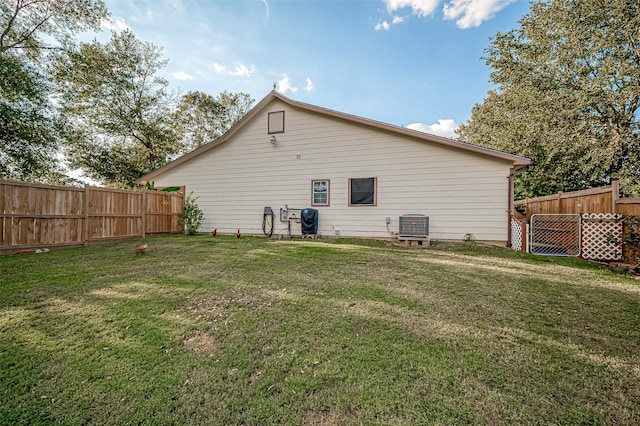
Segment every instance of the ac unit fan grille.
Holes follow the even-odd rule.
[[[398,237],[423,237],[425,238],[429,236],[429,217],[424,215],[404,215],[399,217],[399,230]]]

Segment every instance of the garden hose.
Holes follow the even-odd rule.
[[[263,218],[262,227],[263,233],[269,237],[271,237],[274,231],[274,220],[275,214],[271,211],[269,212],[265,211]]]

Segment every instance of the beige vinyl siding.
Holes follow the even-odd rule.
[[[363,126],[298,109],[276,100],[243,126],[230,140],[153,178],[157,186],[186,185],[186,191],[200,197],[198,203],[206,215],[201,231],[207,231],[215,227],[222,233],[230,233],[239,228],[246,234],[261,234],[263,206],[271,206],[276,214],[286,204],[291,208],[311,207],[311,180],[326,179],[331,181],[329,207],[315,207],[319,212],[319,234],[332,236],[338,228],[343,236],[390,237],[385,221],[386,216],[392,216],[391,231],[398,232],[398,216],[405,214],[424,214],[430,217],[430,234],[433,239],[462,239],[466,233],[473,233],[478,240],[507,241],[508,176],[511,164],[505,161]],[[348,206],[348,179],[377,177],[377,206]],[[276,145],[270,144],[267,123],[268,112],[285,110],[285,133],[277,134]],[[276,218],[276,233],[284,232],[286,225]],[[293,227],[299,233],[299,224]]]

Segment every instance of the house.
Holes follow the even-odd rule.
[[[514,172],[532,163],[529,159],[343,113],[292,100],[273,90],[223,136],[140,178],[137,183],[154,182],[156,186],[184,186],[187,194],[192,192],[204,214],[202,233],[217,227],[219,233],[233,233],[240,228],[243,234],[262,234],[263,207],[270,206],[275,214],[275,234],[286,234],[289,221],[280,221],[280,210],[286,206],[294,215],[304,208],[315,208],[318,213],[318,234],[322,236],[391,237],[397,232],[400,217],[409,213],[429,216],[429,237],[440,240],[459,240],[472,233],[476,240],[506,243],[509,239],[509,213],[511,209]],[[291,233],[300,235],[300,224],[293,220]]]

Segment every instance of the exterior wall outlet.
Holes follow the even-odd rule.
[[[390,224],[391,222],[391,218],[392,217],[388,216],[385,218],[386,224]]]

